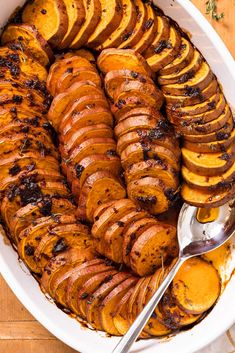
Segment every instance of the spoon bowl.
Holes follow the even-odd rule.
[[[198,256],[216,249],[225,243],[235,232],[235,199],[216,209],[213,208],[215,216],[211,218],[209,214],[212,210],[207,210],[208,214],[206,214],[205,209],[199,209],[184,203],[180,212],[177,226],[179,247],[179,256],[177,261],[172,268],[152,297],[113,351],[113,353],[128,353],[132,345],[136,340],[140,334],[175,276],[182,264],[188,259],[195,256]],[[201,211],[205,211],[205,217],[200,216]]]

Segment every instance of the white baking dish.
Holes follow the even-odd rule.
[[[52,333],[67,344],[82,353],[98,353],[111,352],[113,347],[117,344],[119,338],[109,338],[104,334],[89,330],[82,327],[79,323],[62,312],[53,304],[44,297],[39,288],[37,283],[29,273],[22,263],[19,262],[17,255],[11,247],[5,243],[4,238],[0,236],[0,269],[1,273],[11,288],[19,299],[32,314],[39,321]],[[235,107],[235,65],[232,57],[219,37],[210,25],[192,3],[188,0],[157,0],[156,4],[160,6],[166,13],[178,22],[181,27],[187,29],[192,35],[192,40],[202,52],[210,64],[217,75],[223,86],[225,94],[231,105]],[[222,295],[218,303],[208,316],[199,324],[192,329],[178,334],[167,339],[157,339],[137,342],[133,348],[133,352],[139,352],[152,353],[156,352],[163,353],[192,353],[208,344],[229,328],[235,321],[235,307],[234,303],[235,285],[235,276],[233,276]],[[11,0],[0,0],[1,9],[0,16],[0,25],[2,26],[15,8],[23,3],[23,1]],[[225,271],[229,272],[228,265]]]

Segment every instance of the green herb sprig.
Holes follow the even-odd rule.
[[[217,6],[217,0],[208,0],[206,3],[206,14],[209,15],[211,14],[212,19],[217,20],[215,21],[219,21],[224,18],[224,14],[223,12],[219,14],[218,15]]]

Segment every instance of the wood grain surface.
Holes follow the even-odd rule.
[[[73,353],[74,351],[59,341],[55,338],[35,320],[19,302],[0,276],[0,353]],[[223,20],[217,22],[205,14],[205,0],[192,0],[213,25],[225,42],[235,59],[235,43],[234,39],[235,33],[235,0],[218,0],[218,12],[224,12],[225,16]]]

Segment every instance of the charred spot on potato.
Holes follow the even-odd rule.
[[[19,172],[20,174],[21,169],[19,165],[15,164],[14,166],[9,169],[9,174],[12,176],[14,176],[18,174]]]
[[[139,196],[141,197],[136,197],[136,201],[141,203],[144,204],[151,205],[155,205],[157,202],[157,197],[155,196]]]
[[[157,54],[160,54],[163,50],[168,49],[172,49],[172,43],[171,45],[170,41],[166,40],[161,40],[158,45],[154,48],[154,52]]]
[[[79,180],[81,176],[83,171],[84,171],[84,167],[82,165],[78,164],[75,166],[76,175]]]
[[[66,243],[64,238],[60,238],[56,243],[53,248],[52,251],[53,255],[55,255],[66,250],[68,247],[67,243]]]
[[[34,256],[35,251],[34,247],[33,247],[29,245],[25,245],[24,249],[27,256]]]

